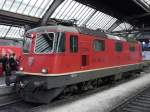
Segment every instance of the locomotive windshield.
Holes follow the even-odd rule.
[[[30,38],[25,38],[24,45],[23,44],[23,49],[24,53],[29,53],[31,47],[32,39]]]
[[[48,53],[52,52],[54,43],[54,33],[45,33],[43,34],[42,34],[38,36],[37,36],[36,40],[35,49],[35,53]]]

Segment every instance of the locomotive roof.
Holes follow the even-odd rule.
[[[43,26],[32,29],[27,32],[27,33],[34,32],[46,32],[51,30],[52,31],[58,31],[67,32],[71,32],[78,33],[78,31],[75,27],[69,26],[70,27],[66,26],[59,25],[55,26]]]
[[[43,26],[32,29],[28,31],[27,32],[27,33],[36,32],[41,32],[56,31],[69,32],[78,33],[90,35],[101,37],[106,38],[117,40],[127,41],[126,40],[126,39],[122,37],[115,36],[106,34],[106,33],[100,30],[92,30],[87,28],[81,27],[67,26],[59,25],[56,25],[52,26]]]
[[[81,27],[68,26],[56,25],[54,26],[43,26],[32,29],[28,31],[27,32],[27,33],[34,32],[44,32],[52,30],[52,31],[56,31],[69,32],[78,33],[90,35],[97,36],[106,37],[105,33],[99,30],[92,30],[87,28]]]
[[[127,41],[125,38],[117,36],[107,34],[107,38],[117,40]]]

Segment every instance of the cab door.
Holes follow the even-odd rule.
[[[76,71],[78,71],[80,67],[80,62],[79,47],[79,35],[75,33],[67,33],[67,53],[66,60],[67,68],[69,72]]]
[[[123,42],[119,41],[116,41],[115,44],[115,58],[114,62],[115,60],[115,65],[122,65],[122,60],[124,60],[123,57],[124,56],[123,53]]]
[[[90,56],[91,51],[92,39],[91,37],[86,35],[87,36],[80,34],[80,39],[81,37],[80,42],[80,69],[83,70],[89,69],[90,65],[90,61],[91,55]]]

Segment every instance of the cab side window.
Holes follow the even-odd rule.
[[[129,50],[132,52],[135,52],[135,47],[134,46],[130,46]]]
[[[66,37],[64,32],[60,33],[60,35],[58,41],[58,45],[57,52],[65,52],[66,48]]]
[[[78,36],[74,35],[71,35],[70,38],[70,51],[73,53],[77,53],[78,51]]]
[[[133,43],[129,43],[129,51],[131,52],[135,52],[136,48],[135,49],[135,44]]]
[[[123,44],[120,42],[116,42],[115,45],[115,50],[118,52],[122,52],[123,48]]]
[[[105,41],[103,40],[94,40],[94,50],[97,51],[104,51],[105,49]]]

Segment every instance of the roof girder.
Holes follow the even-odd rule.
[[[40,25],[46,25],[50,17],[56,9],[64,0],[54,0],[53,2],[47,10],[40,21]]]
[[[122,21],[118,20],[108,29],[108,32],[111,32],[117,27],[122,23],[120,22]]]
[[[10,12],[2,10],[0,10],[0,24],[9,24],[23,26],[27,24],[28,25],[32,26],[36,26],[36,25],[39,21],[41,19],[34,17],[28,16],[20,14]]]

